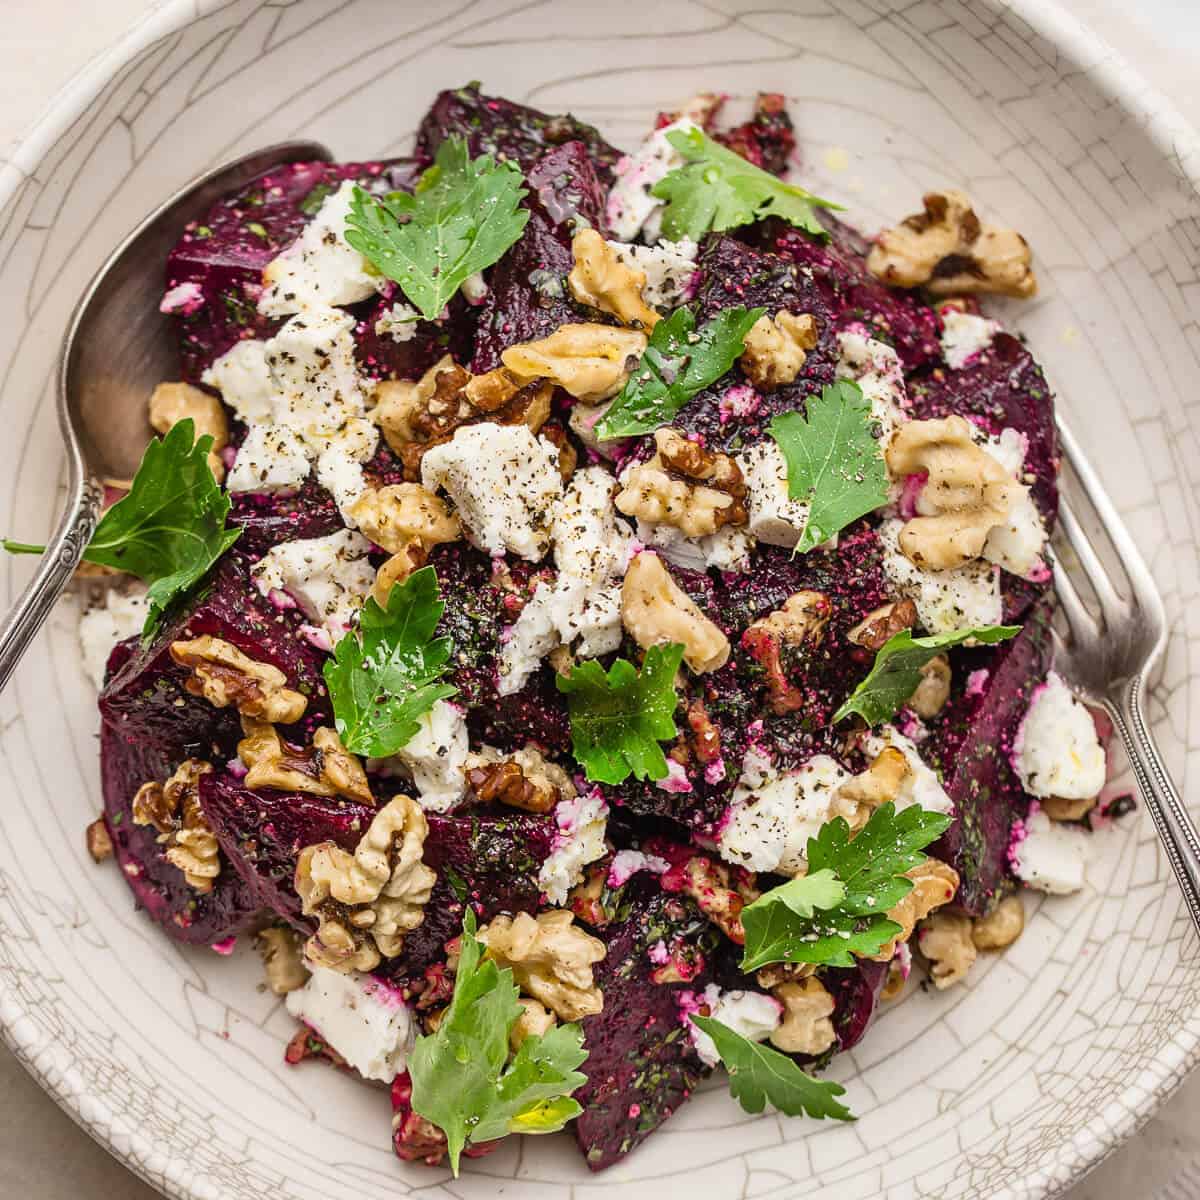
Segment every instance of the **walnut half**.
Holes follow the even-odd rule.
[[[918,934],[918,947],[930,964],[930,975],[937,989],[942,990],[962,981],[977,958],[977,950],[972,935],[972,918],[953,912],[937,912],[923,921]]]
[[[819,1056],[835,1044],[837,1037],[831,1018],[835,1008],[834,998],[815,975],[798,981],[781,983],[771,993],[784,1007],[782,1023],[769,1035],[771,1043],[784,1052]]]
[[[890,961],[898,943],[908,941],[916,925],[936,909],[950,902],[958,889],[959,877],[953,867],[929,856],[923,863],[909,870],[905,875],[915,883],[913,889],[887,913],[887,917],[901,926],[901,933],[885,945],[873,958],[877,961]]]
[[[229,443],[229,425],[223,404],[218,397],[192,385],[181,382],[165,382],[157,385],[149,401],[148,414],[150,424],[158,433],[167,434],[179,421],[190,418],[193,422],[195,439],[208,435],[214,439],[208,455],[209,466],[218,483],[224,481],[226,470],[220,453]]]
[[[485,803],[499,802],[521,810],[538,813],[550,812],[563,799],[574,797],[576,790],[569,774],[556,764],[549,761],[532,745],[505,756],[485,746],[469,757],[465,765],[466,776],[476,797]]]
[[[588,227],[576,233],[572,242],[574,265],[568,277],[568,285],[575,300],[582,304],[612,315],[623,325],[650,332],[659,320],[659,314],[647,305],[642,294],[647,279],[643,270],[625,264],[599,232]]]
[[[248,789],[271,788],[328,797],[341,796],[364,803],[374,804],[367,776],[358,758],[346,750],[335,730],[326,726],[316,730],[311,750],[299,750],[285,743],[272,724],[242,717],[243,738],[238,744],[238,755],[248,769],[244,782]]]
[[[765,314],[756,321],[745,338],[744,351],[739,361],[744,374],[761,391],[771,391],[794,382],[804,365],[808,353],[818,345],[818,328],[816,320],[811,314],[794,314],[782,309],[772,318]]]
[[[545,379],[557,384],[577,399],[592,404],[616,395],[624,385],[631,371],[646,349],[648,337],[639,331],[592,323],[564,324],[548,337],[510,347],[502,352],[502,363],[515,375],[525,380]]]
[[[201,894],[210,892],[220,872],[219,844],[204,816],[199,801],[199,781],[202,776],[212,771],[212,765],[199,759],[186,759],[165,783],[150,781],[142,784],[132,801],[131,814],[135,824],[153,826],[159,834],[158,841],[164,846],[166,859],[182,872],[188,885]]]
[[[258,662],[225,640],[205,635],[191,640],[173,642],[170,647],[171,658],[179,665],[190,668],[192,675],[184,685],[189,693],[203,697],[216,707],[235,706],[243,716],[287,724],[298,721],[308,705],[304,695],[287,687],[287,677],[280,669],[270,664]]]

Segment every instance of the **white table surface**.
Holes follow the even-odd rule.
[[[0,30],[0,62],[4,63],[0,95],[0,153],[36,119],[53,94],[89,60],[157,6],[159,0],[0,0],[5,20]],[[99,1196],[127,1200],[152,1200],[158,1194],[143,1185],[78,1129],[34,1083],[7,1052],[0,1047],[0,1195],[27,1200],[90,1200]],[[1200,0],[1141,0],[1136,6],[1114,0],[1064,0],[1065,5],[1115,45],[1200,126]],[[1200,1076],[1199,1072],[1146,1128],[1072,1192],[1068,1200],[1193,1200],[1200,1195]]]

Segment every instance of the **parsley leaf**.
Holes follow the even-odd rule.
[[[103,515],[83,555],[83,560],[129,572],[148,584],[148,611],[142,637],[152,637],[170,604],[189,590],[238,539],[242,529],[225,527],[231,500],[214,479],[207,457],[214,439],[207,435],[197,440],[191,417],[176,423],[164,437],[151,440],[127,494]],[[43,553],[46,547],[3,540],[4,549],[12,553]]]
[[[693,396],[725,374],[744,350],[744,340],[751,327],[766,312],[762,307],[748,310],[741,306],[725,309],[696,331],[696,318],[689,308],[680,308],[655,326],[639,366],[633,371],[619,395],[595,427],[595,435],[602,441],[648,433],[669,422]]]
[[[833,716],[835,723],[854,713],[861,715],[868,725],[875,725],[890,718],[912,695],[921,681],[921,668],[945,649],[959,645],[970,639],[983,644],[993,644],[1014,637],[1020,630],[1021,626],[989,626],[914,638],[910,630],[905,630],[894,636],[878,651],[871,671]]]
[[[879,443],[872,434],[871,405],[855,382],[839,381],[823,388],[821,395],[808,397],[805,413],[790,411],[774,417],[768,428],[786,460],[790,498],[808,503],[807,523],[794,552],[802,554],[827,540],[850,523],[888,502],[888,478]]]
[[[360,615],[359,629],[342,638],[335,646],[333,658],[324,664],[324,675],[332,703],[337,731],[348,751],[373,757],[385,757],[396,753],[419,730],[419,719],[439,700],[456,694],[455,687],[440,681],[452,651],[447,638],[431,638],[444,610],[433,567],[424,567],[390,590],[386,610],[370,597]]]
[[[787,1055],[752,1041],[713,1018],[693,1015],[690,1020],[712,1039],[729,1075],[731,1093],[745,1111],[754,1114],[762,1112],[767,1101],[787,1116],[807,1115],[819,1119],[854,1120],[853,1114],[836,1098],[845,1094],[845,1088],[831,1080],[819,1080],[806,1073]]]
[[[519,168],[512,162],[497,162],[487,153],[471,161],[466,140],[452,135],[438,147],[434,164],[424,172],[412,195],[396,191],[380,201],[355,187],[346,224],[346,241],[371,261],[380,272],[399,283],[405,294],[427,320],[436,320],[467,277],[492,265],[518,240],[531,214],[519,205],[526,193]]]
[[[872,956],[901,931],[900,927],[885,914],[910,892],[914,884],[903,874],[924,860],[923,849],[948,829],[952,818],[912,805],[898,812],[890,801],[877,808],[864,828],[851,839],[848,823],[840,817],[824,824],[806,848],[809,874],[772,889],[741,911],[746,943],[741,968],[748,972],[773,962],[800,962],[847,967],[854,965],[852,955]]]
[[[567,695],[572,735],[572,750],[577,761],[585,768],[587,780],[613,784],[621,783],[632,774],[638,779],[660,780],[668,775],[668,766],[659,742],[673,738],[677,732],[673,715],[678,703],[674,680],[682,659],[684,646],[676,644],[648,648],[640,674],[630,662],[618,657],[607,673],[594,658],[575,666],[569,675],[557,675],[557,690]]]
[[[522,1011],[511,970],[484,959],[473,912],[466,908],[453,998],[435,1034],[419,1037],[409,1059],[413,1109],[445,1132],[452,1170],[457,1177],[462,1149],[468,1144],[491,1141],[511,1133],[547,1133],[557,1131],[582,1111],[570,1095],[587,1080],[577,1069],[587,1057],[579,1024],[557,1025],[544,1036],[529,1036],[509,1063],[509,1032]]]
[[[650,194],[668,202],[661,219],[664,236],[674,240],[687,237],[697,241],[710,230],[723,231],[774,215],[816,236],[826,233],[814,214],[814,206],[840,210],[843,206],[818,198],[797,185],[787,184],[696,129],[670,131],[666,139],[687,160],[654,185]]]

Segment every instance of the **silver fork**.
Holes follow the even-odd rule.
[[[1066,487],[1060,499],[1060,528],[1093,592],[1098,612],[1090,610],[1060,556],[1054,561],[1054,583],[1069,633],[1057,639],[1056,663],[1070,681],[1108,712],[1125,747],[1141,796],[1151,815],[1198,932],[1200,928],[1200,837],[1168,774],[1141,709],[1142,691],[1167,642],[1167,625],[1162,600],[1144,560],[1074,437],[1060,419],[1058,425],[1063,455],[1077,487]],[[1077,511],[1093,518],[1087,523],[1104,531],[1126,575],[1127,591],[1120,592]],[[1076,498],[1090,508],[1075,509]]]

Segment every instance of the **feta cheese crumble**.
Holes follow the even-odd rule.
[[[699,996],[687,992],[688,999],[683,1005],[684,1020],[697,1055],[707,1066],[714,1067],[720,1063],[720,1057],[712,1038],[691,1021],[691,1015],[702,1007],[708,1010],[708,1015],[742,1036],[754,1042],[761,1042],[773,1034],[782,1021],[783,1005],[769,995],[753,991],[735,990],[724,991],[715,984],[709,984]]]
[[[672,170],[683,165],[683,156],[669,143],[668,136],[673,131],[688,131],[699,127],[690,119],[683,118],[652,132],[633,155],[622,157],[616,165],[616,180],[608,195],[605,214],[606,223],[617,240],[631,242],[644,230],[646,241],[653,242],[657,240],[664,202],[650,194],[651,188]]]
[[[377,318],[374,327],[376,334],[381,337],[390,336],[394,342],[401,343],[409,341],[416,335],[418,321],[422,318],[420,313],[414,306],[402,301],[396,301]]]
[[[247,424],[272,420],[273,414],[273,399],[275,391],[266,357],[267,342],[259,339],[246,339],[238,342],[210,365],[202,374],[202,382],[217,389],[226,405],[232,409],[237,419]]]
[[[663,240],[654,246],[633,245],[610,240],[608,244],[622,264],[628,267],[642,270],[647,277],[642,290],[643,300],[653,308],[673,309],[687,299],[698,268],[695,261],[698,253],[698,244],[687,237],[675,242]]]
[[[438,700],[431,709],[419,718],[420,729],[400,750],[396,757],[408,768],[418,792],[419,803],[425,810],[439,813],[447,811],[463,797],[466,785],[464,768],[469,752],[468,730],[462,709],[444,700]]]
[[[285,426],[268,423],[253,423],[249,427],[226,480],[226,487],[229,492],[273,492],[294,489],[306,479],[310,470],[309,458],[303,443],[295,433]]]
[[[264,291],[258,305],[260,312],[269,317],[284,317],[310,308],[349,305],[366,299],[375,293],[381,278],[362,254],[349,245],[345,238],[346,224],[356,183],[346,179],[324,202],[296,240],[267,265],[263,272]]]
[[[836,365],[836,378],[855,382],[871,405],[872,416],[879,426],[881,444],[885,444],[897,427],[907,419],[906,411],[908,404],[902,365],[896,352],[891,346],[857,332],[850,331],[838,333],[839,360]]]
[[[1022,824],[1022,836],[1010,850],[1011,865],[1016,876],[1029,887],[1052,894],[1064,895],[1079,891],[1083,888],[1089,843],[1087,834],[1078,828],[1052,821],[1046,813],[1039,810],[1030,814]]]
[[[737,458],[747,489],[748,533],[761,542],[786,548],[794,548],[807,525],[808,505],[789,497],[786,461],[777,443],[770,437],[743,451]]]
[[[311,966],[312,974],[304,986],[286,995],[286,1006],[290,1014],[307,1025],[365,1079],[389,1083],[403,1070],[415,1041],[416,1025],[412,1011],[398,991],[372,976],[356,972],[341,972],[318,966]]]
[[[102,602],[90,608],[81,615],[78,626],[78,634],[84,671],[99,692],[103,687],[106,664],[112,651],[119,642],[140,633],[148,613],[147,588],[142,583],[132,582],[124,590],[108,589]]]
[[[948,366],[957,370],[966,364],[972,357],[990,347],[996,334],[1002,330],[998,322],[953,308],[943,308],[941,314],[944,328],[940,339],[943,356]]]
[[[1044,684],[1036,690],[1014,742],[1014,766],[1025,790],[1037,797],[1057,796],[1066,799],[1090,799],[1100,794],[1106,779],[1105,753],[1089,710],[1072,692],[1057,673],[1051,671]]]
[[[665,873],[669,868],[669,864],[666,860],[654,855],[648,855],[638,850],[624,849],[617,852],[612,859],[606,879],[607,886],[613,889],[620,888],[638,872],[643,871],[658,875]]]
[[[1004,428],[998,436],[989,437],[983,444],[986,451],[1011,473],[1021,487],[1004,523],[993,527],[989,533],[982,552],[983,558],[1021,577],[1029,578],[1044,569],[1042,553],[1048,538],[1044,523],[1028,487],[1024,483],[1024,465],[1028,442],[1026,437],[1014,429]]]
[[[469,538],[476,547],[494,556],[509,552],[534,562],[544,556],[549,542],[551,510],[564,493],[556,448],[538,438],[524,425],[502,425],[486,422],[459,428],[449,442],[429,448],[421,460],[422,485],[430,491],[444,490],[450,496]]]
[[[553,811],[558,830],[551,854],[542,865],[538,879],[539,885],[552,905],[562,905],[566,903],[570,890],[583,880],[585,866],[603,857],[606,852],[605,840],[608,807],[597,789],[589,793],[560,801]]]
[[[663,557],[673,565],[687,570],[702,571],[712,568],[723,571],[742,572],[750,568],[750,557],[755,542],[746,531],[728,525],[711,534],[689,539],[675,526],[638,520],[637,536],[645,545],[661,551]]]
[[[375,571],[368,558],[372,543],[351,530],[340,530],[326,536],[284,542],[272,547],[252,569],[252,577],[261,594],[268,597],[272,591],[284,592],[292,598],[310,620],[322,626],[334,643],[347,633],[373,586]]]

